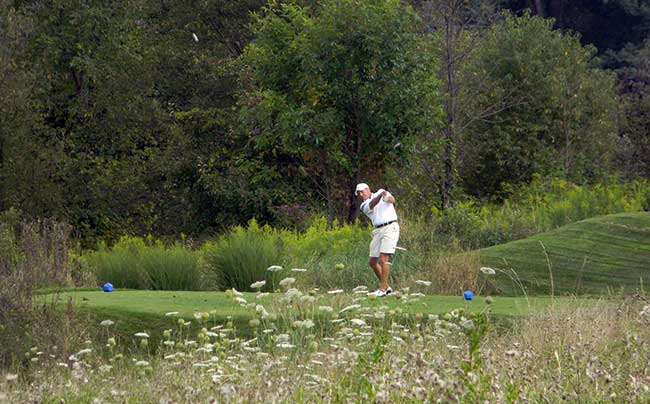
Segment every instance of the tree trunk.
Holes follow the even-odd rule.
[[[545,17],[545,14],[543,5],[542,0],[530,0],[531,9],[532,9],[535,14],[541,17]]]
[[[444,165],[444,178],[442,186],[442,206],[443,210],[451,207],[453,190],[455,185],[455,131],[457,92],[455,72],[455,54],[454,50],[455,40],[454,22],[455,16],[455,9],[446,19],[445,57],[446,67],[446,75],[448,91],[448,99],[446,105],[447,125],[444,131],[445,142]]]

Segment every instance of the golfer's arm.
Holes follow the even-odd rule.
[[[372,199],[369,205],[369,209],[372,210],[379,202],[383,196],[383,192],[381,193],[379,193],[376,197]]]

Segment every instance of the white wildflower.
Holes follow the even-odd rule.
[[[416,282],[415,283],[422,286],[427,286],[425,287],[431,286],[432,282],[430,281],[420,280],[416,280]]]
[[[295,278],[289,277],[283,279],[279,282],[279,286],[283,288],[287,288],[293,284],[295,283]]]
[[[99,367],[99,372],[102,373],[110,372],[111,371],[113,367],[110,365],[103,365]]]
[[[149,338],[149,335],[147,333],[143,332],[139,332],[134,334],[136,337],[143,338]]]
[[[150,365],[148,361],[140,360],[141,361],[137,361],[135,364],[136,367],[146,367]]]
[[[351,319],[350,322],[355,325],[358,326],[365,326],[366,324],[366,322],[364,320],[360,319]]]
[[[268,294],[270,293],[258,293],[256,296],[256,300],[260,300],[270,295]]]
[[[234,300],[241,305],[246,305],[248,303],[245,298],[240,297],[236,297]]]
[[[328,294],[332,295],[339,294],[344,292],[345,291],[341,289],[337,289],[335,290],[331,290],[327,292]]]
[[[261,281],[254,282],[254,283],[250,285],[251,289],[256,289],[254,290],[260,289],[267,284],[265,280],[261,280]]]
[[[103,326],[108,327],[114,324],[114,322],[112,320],[108,319],[100,322],[100,325]]]
[[[333,312],[333,308],[329,306],[319,306],[318,309],[321,312],[327,313],[331,313]]]
[[[92,351],[92,349],[88,348],[84,349],[83,349],[76,353],[75,356],[80,356],[91,353]]]
[[[344,308],[339,311],[339,314],[342,313],[360,308],[362,306],[358,304],[353,304],[355,305],[351,305]]]
[[[287,343],[281,343],[276,345],[279,348],[286,349],[290,349],[295,348],[295,345]]]
[[[165,316],[170,317],[175,316],[179,314],[179,312],[175,311],[171,312],[169,312],[165,313]]]
[[[493,268],[487,267],[481,267],[480,270],[483,274],[490,275],[495,275],[496,273],[496,272]]]
[[[283,267],[276,265],[272,265],[267,268],[267,271],[273,272],[277,272],[283,270]]]
[[[7,374],[5,378],[7,382],[12,382],[18,379],[18,374],[7,373]]]
[[[307,272],[307,269],[301,268],[294,268],[290,270],[293,272],[302,273],[304,272]]]

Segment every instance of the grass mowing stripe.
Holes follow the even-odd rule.
[[[602,293],[612,289],[634,290],[640,283],[640,279],[650,277],[650,212],[637,212],[597,217],[573,224],[526,239],[488,248],[481,250],[481,260],[483,264],[503,269],[511,268],[528,293],[549,293],[551,286],[547,255],[551,265],[556,293]],[[506,293],[521,293],[510,278],[499,273],[494,279],[496,286]]]

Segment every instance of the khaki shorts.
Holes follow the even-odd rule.
[[[373,238],[370,244],[370,249],[369,256],[377,258],[380,256],[380,253],[389,254],[394,254],[399,238],[399,226],[397,222],[378,228],[375,228],[372,233],[373,234]]]

